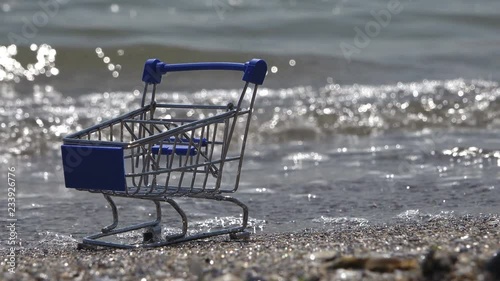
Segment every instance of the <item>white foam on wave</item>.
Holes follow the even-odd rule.
[[[313,219],[312,221],[317,223],[328,224],[352,224],[362,226],[369,224],[369,220],[365,218],[357,217],[333,217],[321,216],[321,217]]]
[[[455,216],[455,212],[453,211],[441,211],[438,213],[424,213],[417,209],[411,209],[403,212],[395,216],[398,220],[399,219],[411,221],[423,220],[444,219],[451,218]]]

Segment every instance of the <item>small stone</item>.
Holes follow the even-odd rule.
[[[387,272],[393,272],[397,270],[401,270],[404,271],[417,269],[419,266],[418,260],[414,259],[390,258],[370,258],[365,265],[365,268],[370,271],[386,273]]]
[[[242,281],[242,279],[232,274],[228,273],[218,277],[218,278],[212,280],[215,281]]]
[[[500,251],[499,251],[487,262],[486,267],[487,271],[497,280],[500,280]]]
[[[35,278],[35,280],[39,281],[48,280],[49,280],[49,278],[47,274],[43,273],[39,273]]]
[[[360,258],[352,256],[342,256],[344,257],[339,257],[324,265],[329,269],[362,269],[364,268],[367,261],[367,258]]]
[[[369,257],[362,258],[351,256],[345,256],[334,260],[330,262],[326,265],[328,269],[362,269],[371,271],[384,273],[391,272],[398,270],[404,271],[417,269],[419,265],[416,259],[391,258],[387,258]]]
[[[447,275],[451,272],[457,260],[457,256],[455,254],[440,252],[435,249],[431,249],[426,255],[421,267],[423,276],[430,280],[444,280]]]
[[[331,251],[324,251],[320,252],[317,252],[310,255],[309,258],[312,260],[317,260],[323,262],[331,261],[335,259],[339,256],[337,252]]]

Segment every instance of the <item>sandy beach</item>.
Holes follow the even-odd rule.
[[[480,217],[435,218],[424,221],[405,222],[391,225],[345,227],[340,225],[335,229],[320,231],[313,230],[294,233],[266,234],[253,234],[248,241],[232,241],[227,236],[191,242],[173,246],[153,249],[121,250],[110,249],[94,250],[77,250],[77,243],[59,247],[18,248],[15,274],[8,273],[5,258],[2,264],[1,280],[362,280],[499,280],[500,260],[494,254],[500,250],[500,220],[497,215]],[[6,251],[2,248],[2,255],[6,257]]]

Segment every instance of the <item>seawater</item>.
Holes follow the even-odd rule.
[[[112,214],[101,196],[65,189],[59,150],[62,138],[67,134],[111,118],[139,107],[142,87],[140,79],[145,58],[157,57],[168,62],[203,61],[246,61],[254,56],[268,60],[270,70],[258,97],[249,137],[240,189],[235,195],[250,207],[250,229],[255,232],[280,232],[428,219],[436,217],[497,214],[500,206],[499,180],[500,150],[498,113],[500,105],[498,32],[500,7],[494,0],[469,5],[466,1],[401,1],[402,9],[372,38],[348,59],[342,51],[341,43],[354,45],[358,30],[362,30],[386,9],[389,1],[275,1],[172,1],[168,3],[149,1],[139,5],[132,1],[60,1],[54,14],[41,26],[35,25],[33,15],[43,10],[37,2],[6,1],[0,5],[0,155],[2,167],[16,166],[19,233],[24,245],[70,243],[110,222]],[[222,104],[235,100],[242,84],[237,74],[199,73],[194,75],[168,75],[159,89],[158,99],[168,102]],[[196,229],[209,229],[240,220],[237,210],[210,202],[180,199]],[[154,210],[151,204],[129,200],[119,200],[123,221],[150,220]],[[165,232],[178,230],[179,220],[167,210]],[[34,24],[37,32],[24,33],[26,22]],[[2,173],[1,180],[6,183],[8,174]]]

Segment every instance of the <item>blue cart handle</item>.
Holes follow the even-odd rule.
[[[151,84],[160,84],[162,75],[172,72],[186,71],[207,70],[223,70],[240,71],[244,72],[242,80],[259,85],[263,84],[267,71],[267,65],[265,61],[260,59],[253,59],[245,63],[219,62],[182,63],[180,64],[168,64],[156,59],[148,59],[145,64],[142,80],[146,83]]]
[[[184,71],[201,70],[225,70],[244,71],[246,68],[245,64],[241,63],[219,62],[210,62],[190,63],[172,64],[168,64],[160,62],[156,67],[164,74],[170,72]]]

